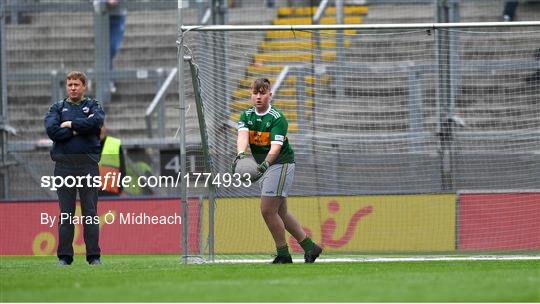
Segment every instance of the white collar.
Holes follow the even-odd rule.
[[[269,104],[269,106],[267,110],[263,113],[258,113],[256,108],[254,105],[254,112],[257,113],[255,114],[259,116],[263,116],[269,113],[272,107],[271,108],[271,104]]]

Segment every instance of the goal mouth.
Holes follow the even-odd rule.
[[[470,254],[472,258],[498,259],[499,255],[486,256],[485,251],[506,252],[518,258],[521,251],[538,253],[540,249],[538,181],[540,177],[538,146],[540,139],[540,83],[531,78],[539,67],[535,53],[540,43],[539,22],[518,27],[490,24],[437,25],[427,29],[414,25],[357,27],[321,26],[298,29],[223,27],[190,30],[184,41],[193,52],[189,63],[197,83],[198,105],[205,118],[199,123],[207,131],[199,136],[207,143],[207,151],[214,173],[229,172],[231,163],[237,153],[237,125],[248,127],[241,116],[253,106],[251,83],[262,76],[270,81],[272,89],[271,107],[287,120],[287,142],[294,152],[294,182],[287,199],[288,208],[315,242],[346,259],[346,252],[400,253],[419,252],[450,252]],[[209,218],[198,232],[212,244],[205,247],[219,262],[221,254],[234,254],[242,261],[266,261],[265,257],[252,259],[254,253],[275,251],[272,238],[260,217],[260,186],[256,182],[246,187],[216,187],[211,201],[201,214]],[[287,243],[293,256],[303,252],[297,240],[287,234]],[[379,257],[351,257],[353,261],[376,261]],[[332,257],[321,256],[321,260],[334,261]]]

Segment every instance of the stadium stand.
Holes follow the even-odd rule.
[[[49,162],[47,140],[43,125],[43,118],[52,101],[51,84],[53,80],[52,71],[56,71],[59,96],[64,94],[62,81],[67,71],[75,69],[90,72],[94,69],[94,21],[92,11],[81,11],[69,12],[55,11],[24,13],[31,22],[6,25],[6,36],[8,74],[12,80],[8,84],[8,107],[10,122],[17,130],[17,136],[10,136],[9,140],[17,153],[12,153],[12,158],[20,164],[9,169],[11,197],[42,197],[52,192],[40,190],[38,177],[52,174],[53,163]],[[127,19],[125,37],[114,64],[116,71],[130,70],[142,72],[162,72],[164,81],[168,71],[176,66],[176,10],[146,10],[130,11]],[[147,127],[145,123],[145,112],[161,84],[154,79],[129,79],[116,80],[117,91],[112,95],[111,102],[105,105],[107,115],[105,123],[111,133],[123,139],[147,137]],[[178,130],[178,103],[177,84],[173,82],[164,98],[166,118],[166,137],[173,137]],[[187,130],[189,141],[198,141],[198,125],[191,86],[186,86],[188,105],[192,110],[187,112],[188,117]],[[254,7],[248,5],[229,10],[228,19],[231,24],[244,24],[255,22],[245,16],[253,12]],[[267,10],[267,13],[257,13],[258,22],[269,23],[275,16],[275,10]],[[188,25],[197,23],[195,9],[186,12],[185,20]],[[245,52],[252,53],[257,44],[233,47],[245,47]],[[88,95],[92,97],[95,93],[95,82],[91,81]],[[87,0],[69,2],[85,4]],[[192,77],[186,69],[185,79]],[[37,187],[26,187],[29,181]],[[32,149],[36,144],[43,148]],[[19,76],[30,73],[34,76]]]
[[[33,12],[28,14],[32,21],[28,24],[7,24],[7,51],[8,73],[15,75],[20,72],[34,72],[38,74],[49,74],[54,69],[61,75],[69,69],[94,69],[93,34],[93,15],[88,12],[70,12],[70,23],[64,23],[65,12]],[[526,72],[510,74],[493,72],[486,76],[505,86],[489,87],[486,80],[464,74],[462,94],[458,102],[459,112],[469,126],[481,130],[505,130],[522,128],[520,123],[507,118],[524,110],[519,106],[538,102],[538,93],[525,90],[522,81]],[[167,70],[176,66],[176,11],[155,10],[130,12],[127,21],[126,35],[115,65],[115,69],[152,70]],[[347,98],[357,99],[362,96],[370,96],[365,105],[373,102],[373,96],[380,96],[378,106],[369,111],[345,109],[347,102],[337,103],[333,113],[328,113],[328,119],[318,121],[321,127],[348,113],[356,118],[358,128],[351,131],[351,135],[386,130],[403,130],[408,128],[408,121],[391,119],[384,113],[397,113],[404,110],[403,105],[392,103],[387,94],[407,94],[407,88],[394,86],[393,82],[407,78],[406,71],[395,75],[390,79],[363,78],[346,79],[352,89],[346,92]],[[233,90],[231,108],[237,110],[246,106],[246,90],[254,76],[266,76],[275,81],[283,62],[303,62],[312,60],[311,55],[292,53],[291,48],[300,47],[292,42],[290,34],[275,32],[263,36],[254,34],[252,45],[232,45],[248,55],[244,60],[245,78],[230,80],[237,89]],[[123,139],[145,137],[147,132],[144,117],[145,110],[159,88],[154,80],[118,79],[116,92],[112,96],[112,102],[106,105],[107,115],[106,123],[110,132]],[[37,78],[23,81],[10,81],[8,88],[10,122],[18,131],[17,136],[10,136],[10,142],[33,141],[45,138],[42,119],[51,102],[51,83],[49,79]],[[388,23],[433,22],[433,6],[423,4],[394,5],[382,5],[352,6],[346,8],[346,23]],[[385,46],[368,37],[361,40],[346,39],[346,56],[371,64],[394,61],[398,65],[406,60],[399,54],[386,52]],[[310,8],[280,8],[257,15],[257,24],[309,24]],[[461,21],[500,21],[501,6],[471,1],[461,6]],[[295,78],[289,76],[276,97],[275,104],[284,109],[291,122],[291,131],[295,131],[295,101],[291,98],[295,93]],[[34,171],[36,176],[50,174],[52,165],[42,163],[48,151],[44,148],[37,152],[21,154],[15,157],[25,157],[25,170],[10,169],[27,172]],[[174,136],[178,125],[176,84],[170,87],[166,96],[166,135]],[[44,192],[29,193],[25,183],[38,181],[29,174],[11,172],[14,196],[41,196]],[[245,18],[247,8],[238,7],[229,10],[229,24],[247,24],[256,22]],[[188,138],[195,141],[199,137],[195,108],[188,113]],[[434,87],[429,90],[425,103],[428,124],[434,124]],[[521,6],[518,10],[520,20],[540,20],[540,11]],[[477,97],[482,90],[501,90],[500,100],[482,100]],[[330,60],[334,57],[332,41],[322,40],[323,58]],[[335,11],[330,8],[321,23],[333,23]],[[323,75],[321,83],[331,89],[332,75]],[[507,42],[501,39],[493,42],[488,48],[500,48]],[[188,103],[193,104],[192,88],[186,87]],[[188,15],[186,23],[195,23],[194,14]],[[476,143],[471,142],[467,149],[479,148]],[[308,179],[299,178],[298,184],[309,183]],[[239,114],[233,114],[230,118],[234,122]],[[307,77],[305,82],[312,83],[315,79]],[[461,41],[465,43],[475,43],[474,39]],[[527,124],[539,124],[538,119]],[[509,146],[499,142],[492,145]],[[394,44],[409,42],[396,40]],[[314,94],[308,87],[306,94]],[[422,46],[419,51],[425,50],[429,46]],[[305,105],[310,106],[313,102],[308,100]],[[404,190],[411,186],[403,183]],[[473,59],[479,54],[470,54]],[[531,58],[535,50],[531,49]]]

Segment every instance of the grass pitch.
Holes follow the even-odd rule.
[[[395,262],[322,263],[307,265],[298,263],[291,265],[227,264],[181,265],[177,256],[104,256],[103,265],[91,267],[84,262],[84,257],[77,257],[73,265],[68,267],[57,267],[55,257],[0,257],[0,302],[89,302],[143,301],[148,302],[199,302],[203,301],[268,302],[292,301],[299,302],[365,302],[392,301],[409,302],[540,302],[540,260],[506,261],[441,261]]]

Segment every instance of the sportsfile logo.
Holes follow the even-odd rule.
[[[104,190],[109,187],[122,187],[129,188],[132,181],[132,176],[124,176],[120,173],[107,172],[103,178],[100,176],[92,176],[89,174],[85,176],[42,176],[40,186],[43,188],[47,188],[50,190],[55,191],[59,188],[63,187],[74,188],[82,188],[86,187],[93,188],[98,188]],[[141,182],[145,182],[142,179]],[[141,176],[140,178],[146,176]]]
[[[103,190],[113,187],[118,187],[127,188],[131,187],[150,188],[158,188],[179,187],[183,178],[187,187],[207,187],[210,185],[227,188],[231,187],[236,188],[252,186],[251,175],[247,174],[233,173],[214,174],[210,173],[188,173],[183,176],[180,172],[175,176],[139,176],[136,180],[136,184],[134,185],[132,176],[125,176],[120,173],[108,172],[103,176],[93,176],[89,175],[83,176],[42,176],[40,187],[47,188],[53,192],[63,187],[72,188],[97,188]]]

